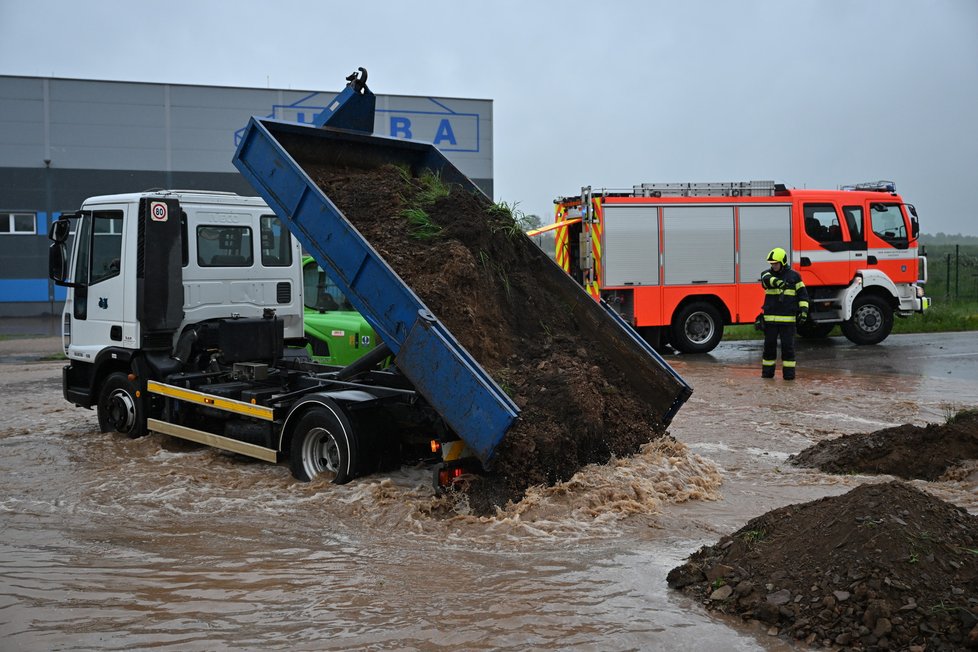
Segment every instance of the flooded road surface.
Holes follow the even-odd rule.
[[[819,440],[906,423],[939,422],[955,409],[978,405],[978,380],[964,361],[977,347],[975,334],[942,335],[940,351],[914,336],[892,337],[881,347],[851,347],[834,340],[799,348],[799,381],[761,381],[759,343],[722,344],[711,356],[675,356],[668,359],[696,390],[670,429],[677,442],[656,444],[633,458],[585,470],[563,486],[532,492],[522,503],[489,520],[466,516],[464,505],[432,498],[427,471],[414,468],[341,486],[294,483],[285,467],[258,463],[157,435],[135,440],[98,433],[94,413],[67,405],[60,395],[60,362],[44,362],[23,343],[0,342],[0,636],[6,650],[421,649],[780,650],[792,647],[762,630],[712,616],[694,602],[666,588],[665,575],[691,552],[774,507],[842,493],[861,483],[889,478],[834,476],[790,466],[786,458]],[[978,471],[941,482],[913,484],[978,513]]]

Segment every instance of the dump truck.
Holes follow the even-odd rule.
[[[556,258],[561,267],[598,299],[611,303],[626,321],[657,348],[669,344],[683,353],[706,353],[719,344],[725,325],[754,323],[763,303],[763,291],[758,281],[768,250],[783,247],[808,288],[811,309],[807,321],[797,324],[800,336],[814,338],[826,337],[836,325],[853,344],[878,344],[890,334],[894,319],[924,312],[932,301],[924,294],[928,262],[918,247],[919,225],[917,210],[899,195],[892,180],[845,185],[835,190],[792,189],[773,181],[756,181],[645,183],[622,189],[583,188],[581,193],[555,199],[555,223],[538,231],[554,230]]]
[[[76,405],[97,408],[101,428],[134,435],[155,431],[271,462],[288,460],[293,475],[302,481],[321,476],[338,483],[410,460],[431,461],[436,482],[443,486],[469,470],[490,468],[498,445],[521,416],[519,407],[343,215],[306,172],[308,167],[326,159],[360,171],[394,163],[416,174],[428,171],[469,192],[482,192],[430,144],[372,135],[375,102],[363,70],[348,77],[349,84],[311,125],[251,118],[232,161],[285,228],[284,240],[302,245],[378,335],[383,344],[345,367],[317,364],[294,341],[301,326],[279,316],[276,301],[267,296],[260,314],[209,315],[203,320],[188,319],[181,264],[202,242],[182,226],[183,197],[169,193],[148,193],[117,222],[123,247],[115,286],[91,272],[97,241],[77,234],[96,227],[99,211],[85,209],[68,257],[69,219],[58,220],[51,227],[50,278],[69,288],[64,320],[68,362],[63,373],[65,398]],[[530,246],[547,264],[543,279],[575,319],[600,337],[613,363],[627,372],[637,387],[656,387],[642,399],[658,423],[668,424],[691,393],[689,385],[606,304],[595,302],[541,251]],[[274,283],[274,295],[294,299],[301,291],[301,280],[293,277]],[[123,305],[121,312],[94,329],[89,326],[102,305]],[[223,253],[235,245],[235,236],[218,234],[219,255],[248,255]],[[395,364],[379,368],[391,356]]]

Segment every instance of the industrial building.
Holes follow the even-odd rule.
[[[231,163],[239,135],[252,115],[307,123],[328,105],[338,91],[314,91],[126,82],[0,75],[0,317],[26,317],[60,313],[65,291],[47,279],[48,225],[62,213],[75,211],[86,197],[161,188],[230,191],[245,195],[255,194]],[[377,95],[375,134],[431,142],[482,189],[492,197],[492,100],[390,95]]]

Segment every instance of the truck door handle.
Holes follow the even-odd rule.
[[[800,260],[800,266],[803,267],[807,267],[812,265],[810,258],[806,257],[801,257]]]
[[[878,261],[876,256],[869,255],[867,259],[868,264],[873,265],[877,265]]]

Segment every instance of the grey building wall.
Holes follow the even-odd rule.
[[[36,234],[0,233],[0,316],[34,316],[59,310],[65,293],[47,280],[47,227],[61,212],[74,210],[89,196],[163,188],[233,191],[247,196],[255,193],[230,163],[239,136],[251,115],[309,123],[334,97],[337,92],[198,86],[10,76],[0,76],[0,225],[11,211],[36,214]],[[375,134],[431,142],[492,197],[492,100],[377,95]]]

